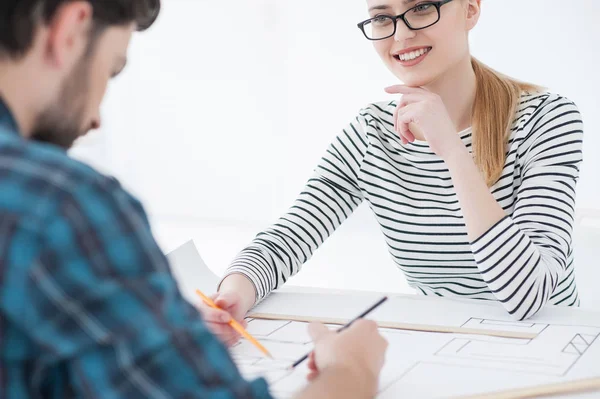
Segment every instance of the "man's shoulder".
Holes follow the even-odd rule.
[[[32,216],[37,219],[44,218],[51,214],[59,213],[63,204],[68,201],[85,201],[87,195],[91,201],[98,197],[108,197],[120,194],[126,194],[119,183],[115,178],[102,174],[90,166],[69,156],[66,151],[52,145],[15,138],[8,138],[3,137],[0,141],[0,190],[5,194],[3,199],[0,203],[0,212]]]

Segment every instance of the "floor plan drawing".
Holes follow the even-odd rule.
[[[456,325],[469,328],[532,333],[534,338],[507,338],[494,336],[428,332],[381,328],[380,331],[389,343],[385,366],[381,374],[378,399],[402,398],[454,398],[481,393],[561,382],[600,375],[600,322],[595,325],[564,324],[541,321],[514,321],[506,319],[491,319],[480,317],[465,317]],[[311,351],[313,346],[307,331],[308,323],[288,320],[266,320],[256,318],[248,320],[248,331],[263,343],[274,356],[275,360],[267,359],[250,343],[243,340],[231,349],[232,356],[246,378],[264,377],[269,383],[274,396],[281,399],[290,398],[306,385],[307,368],[305,364],[290,372],[289,367],[296,359]],[[339,325],[328,325],[333,329],[338,329]]]

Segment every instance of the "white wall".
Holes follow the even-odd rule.
[[[130,64],[123,76],[113,83],[104,108],[104,128],[74,152],[118,177],[142,199],[152,214],[156,233],[167,250],[190,238],[195,238],[208,264],[219,271],[252,236],[288,208],[332,138],[367,103],[388,98],[382,88],[395,82],[355,25],[367,16],[364,0],[230,0],[226,2],[198,0],[164,0],[164,11],[154,29],[135,38],[130,50]],[[579,192],[579,207],[598,208],[600,153],[600,76],[596,72],[600,64],[598,52],[600,4],[597,0],[560,1],[556,0],[484,0],[482,18],[472,35],[472,53],[481,60],[510,75],[546,86],[575,100],[583,114],[586,128],[584,166]],[[361,208],[326,244],[294,283],[323,286],[408,291],[406,284],[389,259],[381,235],[367,208]]]
[[[552,91],[565,95],[576,102],[583,116],[585,126],[584,161],[581,184],[578,189],[578,206],[586,208],[599,207],[600,188],[598,174],[600,170],[600,144],[600,77],[597,72],[600,66],[599,42],[600,38],[600,25],[596,22],[600,16],[600,2],[596,0],[579,0],[567,2],[556,0],[484,0],[484,12],[480,23],[472,35],[472,52],[490,65],[510,75],[548,87]]]

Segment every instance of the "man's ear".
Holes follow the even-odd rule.
[[[47,37],[45,49],[45,54],[46,58],[54,67],[69,69],[76,64],[86,50],[89,42],[90,34],[93,23],[93,9],[91,3],[84,1],[76,1],[72,2],[68,2],[60,6],[52,18],[47,24]]]
[[[481,6],[481,0],[466,0],[466,27],[469,31],[473,29],[476,25],[478,21],[480,16]]]

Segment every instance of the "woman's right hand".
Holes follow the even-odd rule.
[[[199,305],[199,309],[210,330],[228,347],[232,346],[239,341],[240,335],[228,324],[232,318],[241,323],[245,329],[247,325],[244,319],[247,313],[253,305],[255,301],[255,290],[253,284],[245,277],[241,275],[235,274],[227,277],[221,284],[219,292],[210,297],[220,309],[215,309],[207,305],[203,302]]]

